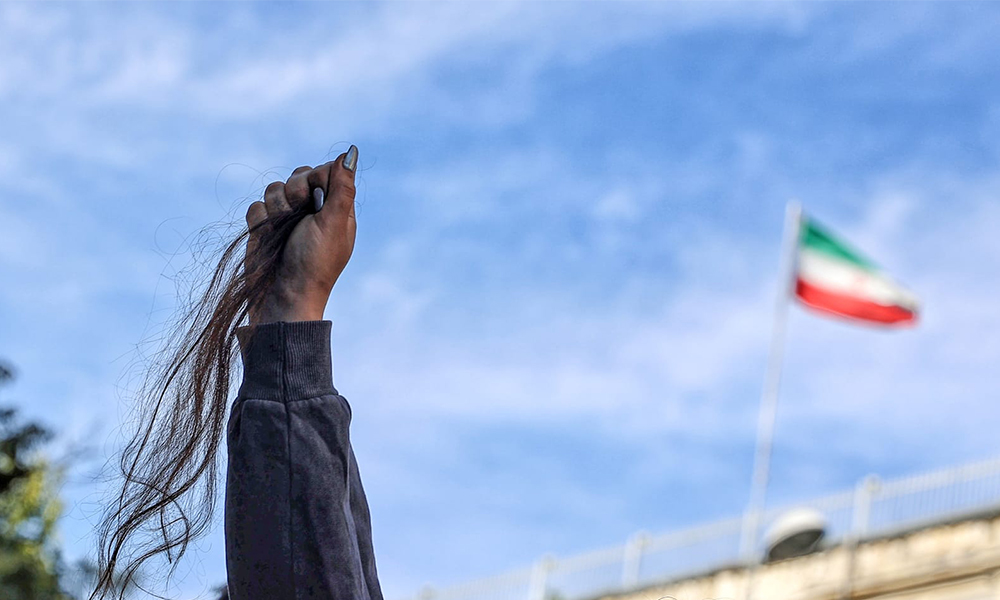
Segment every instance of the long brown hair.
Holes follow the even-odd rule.
[[[167,578],[173,574],[190,541],[204,534],[213,521],[219,472],[218,453],[223,436],[238,347],[235,330],[249,323],[273,285],[284,247],[297,223],[312,210],[308,203],[245,229],[222,249],[205,291],[199,296],[196,289],[178,310],[181,316],[162,349],[147,367],[135,404],[135,431],[122,452],[117,468],[122,478],[120,493],[105,509],[98,531],[98,569],[96,587],[88,600],[116,597],[121,600],[129,583],[137,585],[137,573],[144,562],[164,552],[171,566]],[[125,551],[136,541],[137,552]],[[249,239],[254,246],[242,253]]]

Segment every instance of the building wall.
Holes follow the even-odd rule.
[[[752,575],[753,600],[835,600],[881,598],[899,600],[1000,600],[1000,514],[940,525],[865,542],[852,549],[851,544],[841,545],[803,557],[760,566]],[[658,600],[665,597],[683,600],[729,599],[744,600],[751,575],[746,568],[731,568],[696,577],[654,586],[620,595],[604,596],[600,600]]]

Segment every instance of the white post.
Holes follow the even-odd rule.
[[[625,546],[623,558],[622,589],[627,591],[637,586],[639,581],[641,566],[643,552],[649,541],[649,535],[645,532],[639,532],[630,538]]]
[[[874,474],[870,474],[858,483],[858,488],[856,489],[855,502],[852,512],[852,532],[854,541],[862,541],[867,534],[870,518],[871,504],[873,495],[878,491],[880,484],[880,480],[878,476]]]
[[[756,447],[749,504],[744,519],[741,537],[741,556],[749,565],[746,599],[751,600],[753,593],[752,588],[753,578],[759,559],[756,545],[761,516],[765,502],[769,473],[772,443],[784,350],[785,333],[788,308],[791,298],[801,220],[801,208],[798,202],[790,201],[786,209],[779,281],[779,290],[775,307],[771,343],[767,368],[759,412]]]
[[[548,576],[549,572],[555,567],[555,560],[551,555],[546,555],[539,560],[533,567],[529,584],[528,595],[527,600],[544,600],[547,592]]]
[[[878,489],[880,481],[876,475],[872,474],[862,479],[856,486],[852,510],[852,525],[844,545],[847,552],[847,571],[843,587],[842,597],[847,600],[853,595],[857,566],[857,549],[861,541],[866,537],[869,525],[872,497]]]

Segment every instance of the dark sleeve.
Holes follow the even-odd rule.
[[[330,345],[331,321],[269,323],[237,330],[244,367],[243,380],[228,421],[228,460],[224,519],[229,596],[231,600],[382,600],[373,554],[369,511],[350,440],[351,406],[333,387]]]

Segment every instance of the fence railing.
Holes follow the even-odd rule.
[[[400,600],[545,600],[549,598],[577,600],[607,593],[620,592],[729,566],[745,564],[740,555],[743,518],[735,518],[684,530],[659,534],[637,533],[622,545],[568,557],[545,556],[531,566],[483,579],[444,588],[425,587],[417,596]],[[821,512],[827,520],[826,543],[853,542],[887,535],[993,509],[1000,509],[1000,457],[968,465],[887,481],[872,475],[864,478],[851,490],[791,505],[767,509],[762,516],[762,531],[779,516],[791,508],[808,507]],[[762,536],[753,544],[763,555]]]

